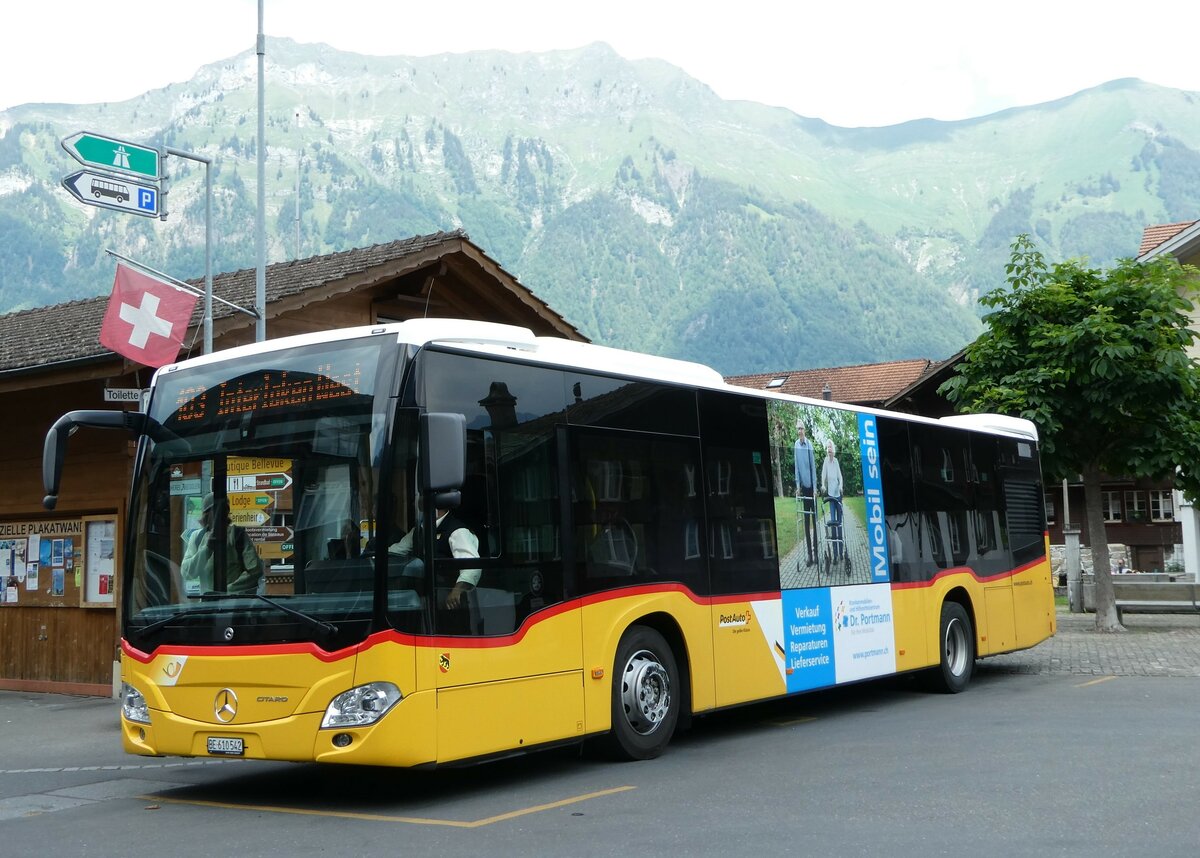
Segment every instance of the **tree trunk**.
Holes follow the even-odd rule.
[[[1099,467],[1088,465],[1083,472],[1086,518],[1093,565],[1095,611],[1095,629],[1100,632],[1121,632],[1125,630],[1118,619],[1111,575],[1107,538],[1102,507],[1101,474]]]

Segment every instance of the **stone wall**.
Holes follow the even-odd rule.
[[[1170,571],[1173,566],[1178,565],[1178,572],[1183,573],[1183,548],[1181,544],[1168,547],[1164,546],[1164,568],[1156,571],[1165,572]],[[1050,559],[1053,579],[1057,581],[1060,573],[1066,571],[1062,568],[1065,552],[1065,546],[1051,544],[1050,549]],[[1127,544],[1108,544],[1110,562],[1114,564],[1123,558],[1128,566],[1130,554]],[[1091,574],[1093,570],[1091,547],[1080,546],[1082,573]],[[1156,570],[1146,570],[1132,570],[1133,571],[1150,572]]]

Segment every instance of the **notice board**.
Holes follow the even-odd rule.
[[[118,566],[117,523],[116,516],[90,516],[36,521],[0,521],[0,609],[19,606],[48,607],[113,607],[115,603],[115,585]]]

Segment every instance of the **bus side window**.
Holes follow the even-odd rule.
[[[564,423],[565,399],[563,372],[549,368],[523,365],[430,349],[425,352],[425,406],[430,410],[463,413],[468,427],[466,479],[461,492],[461,505],[455,514],[479,540],[479,560],[434,558],[435,616],[436,630],[444,634],[489,635],[512,634],[529,614],[561,601],[564,594],[560,529],[556,428]],[[477,584],[467,595],[465,610],[446,609],[445,597],[463,569],[479,569]]]
[[[1005,572],[1012,567],[1010,548],[1008,541],[1008,530],[1003,521],[1003,507],[998,478],[1000,439],[993,436],[972,433],[970,444],[974,483],[973,535],[976,549],[976,568],[981,574],[992,575]]]
[[[584,429],[574,431],[571,446],[573,507],[578,589],[582,594],[638,582],[680,581],[696,589],[703,582],[704,566],[700,542],[701,500],[696,490],[696,477],[699,467],[699,451],[696,439],[626,432]]]
[[[922,427],[921,431],[914,434],[915,505],[919,521],[921,558],[920,569],[913,580],[929,580],[941,570],[973,563],[975,557],[969,512],[973,501],[973,489],[968,480],[968,438],[960,431],[938,427]]]
[[[763,490],[771,485],[768,420],[764,401],[753,397],[714,391],[699,391],[700,424],[703,438],[704,482],[708,520],[710,584],[712,594],[752,593],[780,588],[780,570],[776,547],[774,498],[769,490]]]
[[[1044,555],[1045,508],[1042,499],[1042,487],[1040,469],[1034,446],[1031,442],[1002,438],[999,468],[1007,529],[1012,552],[1013,566],[1020,566]]]
[[[881,476],[893,579],[900,582],[913,582],[921,580],[921,564],[920,551],[922,535],[922,520],[916,505],[914,487],[914,473],[908,424],[904,421],[882,417],[878,421],[881,462]]]

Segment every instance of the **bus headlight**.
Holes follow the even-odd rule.
[[[321,729],[366,726],[374,723],[379,719],[396,703],[402,698],[401,692],[394,684],[386,682],[372,682],[349,690],[335,697],[326,709],[321,725]]]
[[[122,682],[122,713],[126,720],[138,723],[150,724],[150,717],[148,707],[145,699],[141,692],[127,683]]]

